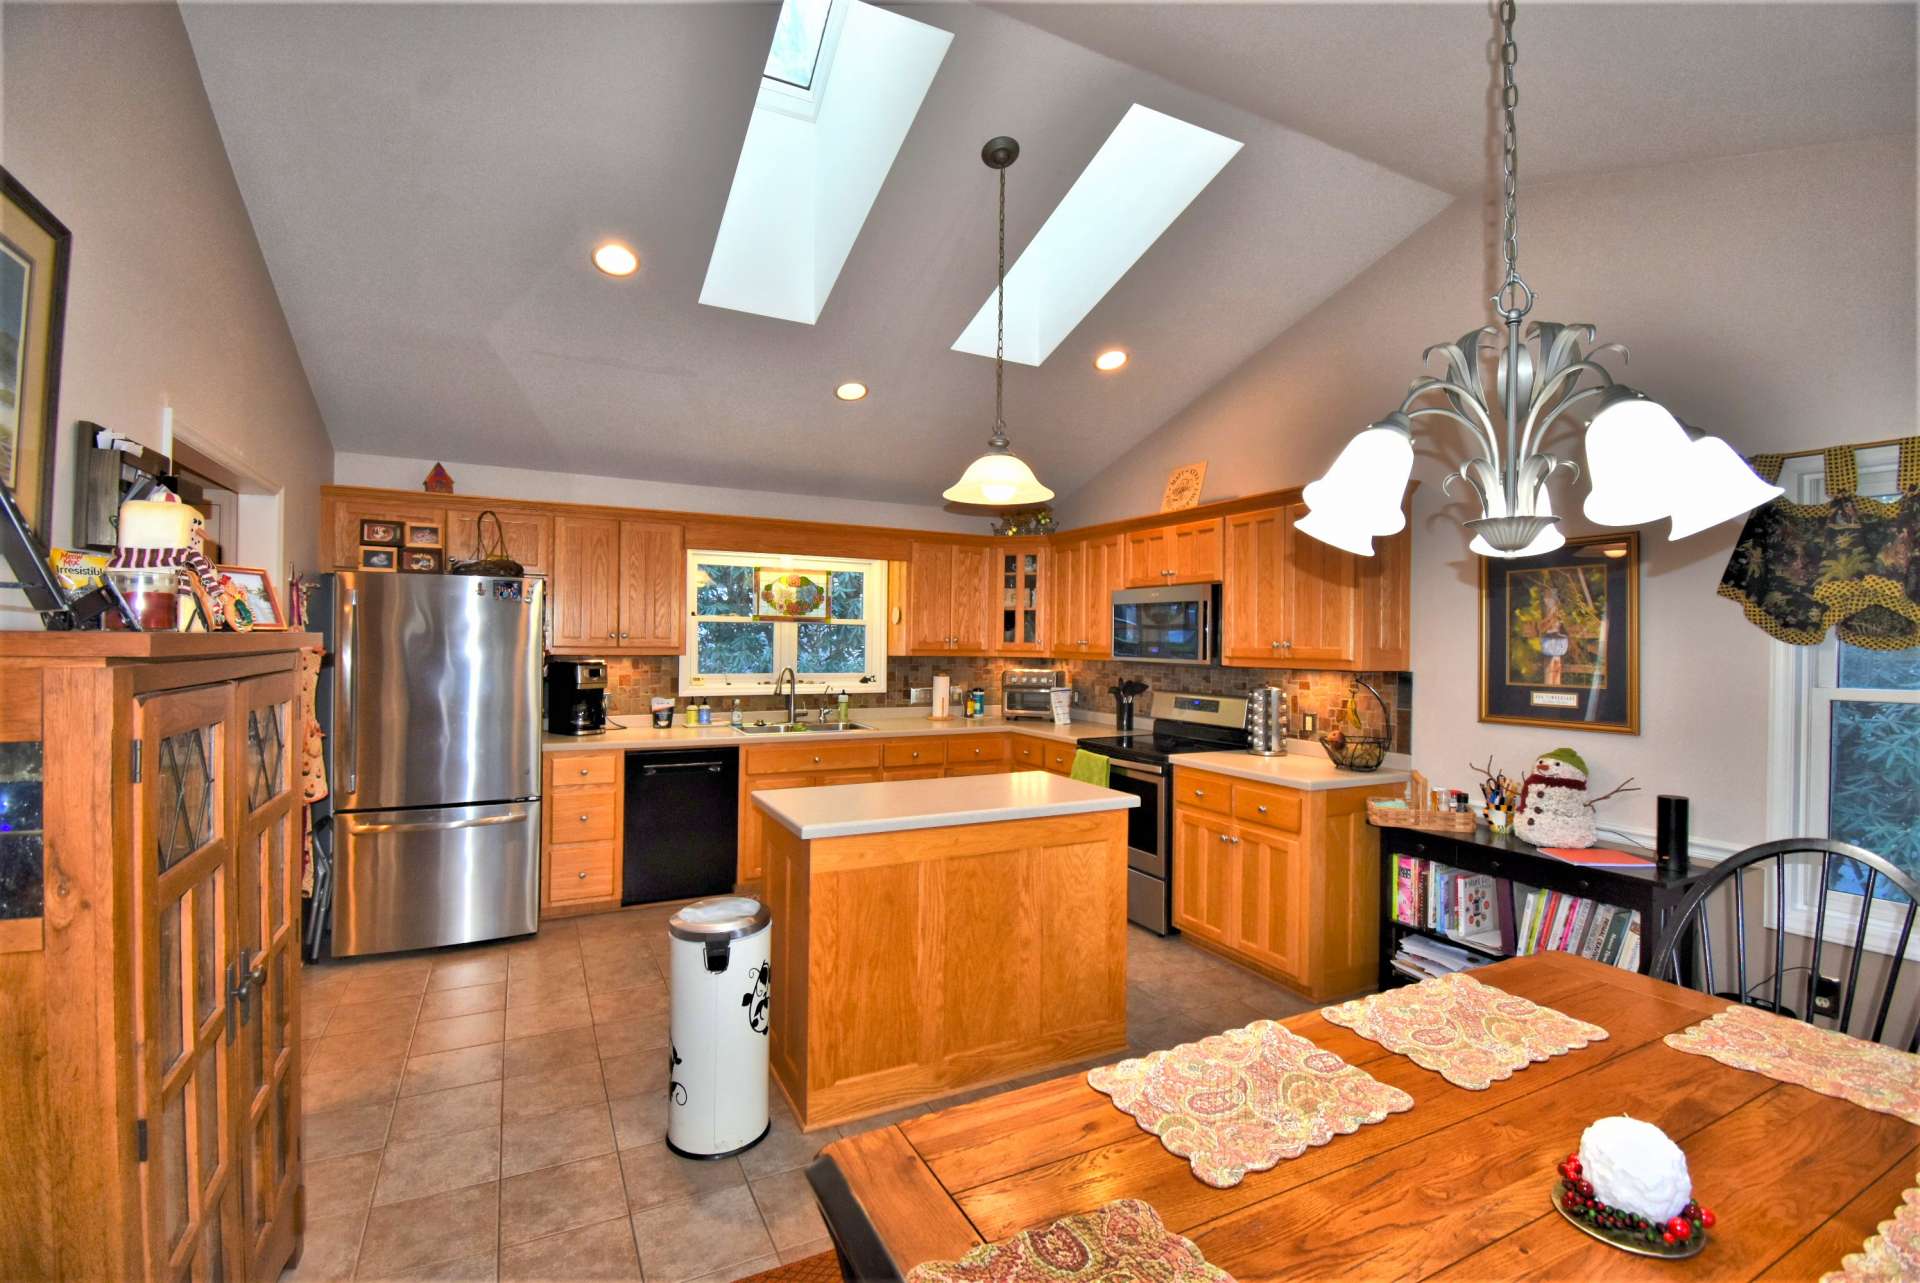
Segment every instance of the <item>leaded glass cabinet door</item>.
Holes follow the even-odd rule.
[[[237,1006],[242,1211],[253,1280],[274,1280],[293,1250],[297,1200],[300,1190],[298,1044],[298,899],[300,892],[299,796],[296,787],[296,676],[286,672],[238,683],[233,779],[241,793],[237,836],[239,953],[236,968],[245,997]]]
[[[245,1277],[234,1150],[234,1055],[231,988],[236,954],[235,851],[231,823],[233,686],[222,684],[147,696],[136,703],[135,731],[140,759],[134,799],[137,909],[136,1014],[140,1064],[140,1115],[147,1127],[147,1159],[141,1166],[147,1250],[154,1278],[202,1283]]]
[[[1043,602],[1048,588],[1044,580],[1046,551],[1036,541],[1031,544],[1004,546],[995,549],[996,569],[994,590],[998,595],[996,616],[999,622],[993,649],[1002,653],[1042,653],[1046,648]]]

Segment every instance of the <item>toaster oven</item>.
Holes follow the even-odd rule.
[[[1065,669],[1015,668],[1006,670],[1003,675],[1002,712],[1006,719],[1052,719],[1051,691],[1068,685]]]

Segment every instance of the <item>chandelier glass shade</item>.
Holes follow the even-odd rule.
[[[1315,538],[1361,555],[1372,555],[1372,538],[1393,534],[1405,523],[1400,509],[1411,468],[1414,432],[1422,420],[1442,419],[1465,429],[1479,452],[1458,465],[1442,483],[1446,494],[1463,484],[1478,504],[1480,516],[1466,521],[1474,554],[1507,558],[1549,553],[1565,543],[1547,484],[1561,470],[1579,475],[1578,463],[1542,448],[1556,427],[1590,414],[1585,440],[1591,491],[1581,510],[1590,522],[1629,527],[1671,517],[1674,540],[1738,516],[1784,492],[1762,481],[1725,441],[1688,429],[1663,407],[1615,380],[1599,358],[1629,356],[1619,344],[1597,344],[1593,325],[1526,321],[1535,297],[1518,272],[1515,2],[1501,0],[1505,280],[1490,301],[1500,320],[1425,352],[1441,368],[1415,381],[1398,409],[1353,438],[1326,474],[1302,493],[1309,512],[1295,527]]]
[[[986,452],[971,462],[956,483],[943,492],[943,498],[954,503],[1011,507],[1036,505],[1054,499],[1054,492],[1039,481],[1031,467],[1011,452],[1004,416],[1004,384],[1006,169],[1018,158],[1018,142],[1005,136],[989,140],[982,149],[982,161],[998,173],[998,286],[996,291],[997,333],[995,364],[995,427]]]

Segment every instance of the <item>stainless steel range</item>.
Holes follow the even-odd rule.
[[[1161,935],[1171,934],[1174,828],[1171,800],[1171,758],[1178,753],[1247,749],[1250,740],[1246,728],[1246,697],[1156,692],[1152,702],[1152,731],[1080,740],[1080,748],[1112,758],[1110,787],[1139,796],[1140,806],[1127,812],[1129,856],[1128,903],[1129,920]]]

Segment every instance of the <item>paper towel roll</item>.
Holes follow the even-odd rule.
[[[937,673],[933,678],[930,717],[934,719],[945,719],[951,717],[950,690],[950,681],[947,675]]]

